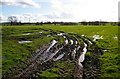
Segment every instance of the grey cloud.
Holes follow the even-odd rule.
[[[17,2],[22,5],[33,6],[33,5],[26,2]]]
[[[5,5],[20,6],[23,7],[28,6],[29,7],[33,7],[40,8],[40,5],[32,0],[9,0],[11,1],[7,0],[5,1],[1,0],[0,2],[0,6]]]
[[[73,18],[73,15],[69,13],[61,12],[63,13],[56,14],[52,13],[54,14],[49,14],[45,15],[46,17],[51,19],[55,18],[60,19],[64,19]]]
[[[61,12],[61,16],[64,18],[72,18],[74,16],[72,14],[63,12],[62,14]]]

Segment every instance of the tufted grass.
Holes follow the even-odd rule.
[[[23,61],[25,61],[25,59],[27,56],[30,57],[30,53],[33,52],[43,44],[48,43],[49,43],[50,40],[54,38],[45,38],[47,37],[42,38],[35,34],[42,31],[43,33],[44,31],[40,29],[51,29],[55,31],[63,31],[71,33],[74,33],[79,35],[83,35],[83,34],[93,40],[93,35],[98,35],[103,36],[103,39],[100,39],[96,42],[98,46],[105,50],[104,51],[104,52],[100,59],[102,61],[101,70],[101,78],[106,78],[110,77],[115,78],[119,78],[120,76],[120,69],[119,65],[120,58],[118,48],[118,26],[87,26],[73,25],[69,26],[53,25],[52,25],[34,26],[30,26],[26,25],[28,26],[3,26],[2,29],[2,65],[3,65],[2,70],[2,71],[4,75],[7,71],[9,73],[11,68],[13,67],[20,64]],[[20,38],[24,38],[28,40],[32,40],[33,41],[32,43],[24,44],[19,44],[18,41],[22,39]],[[41,75],[47,76],[50,74],[54,74],[50,76],[53,76],[57,77],[59,76],[54,73],[51,73],[47,71],[43,71],[45,72]],[[26,33],[31,33],[33,34],[27,36],[23,36],[21,35]],[[62,62],[61,65],[63,64]],[[57,71],[56,68],[55,70]],[[53,68],[52,70],[54,70]]]

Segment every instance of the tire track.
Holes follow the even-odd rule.
[[[97,46],[94,41],[93,41],[85,36],[75,34],[71,33],[66,33],[62,31],[56,32],[52,30],[44,30],[50,33],[46,34],[40,33],[43,34],[43,37],[47,36],[48,38],[52,36],[53,37],[55,37],[49,44],[41,46],[40,48],[36,50],[36,54],[31,58],[29,63],[30,63],[26,68],[22,70],[18,73],[17,74],[9,75],[2,79],[8,78],[7,79],[24,79],[28,78],[30,79],[37,76],[36,75],[36,74],[39,68],[42,72],[43,69],[47,69],[47,67],[43,67],[46,65],[50,63],[54,64],[54,62],[55,62],[62,59],[67,60],[67,59],[74,60],[76,65],[73,75],[74,75],[74,78],[83,79],[83,78],[85,79],[89,77],[91,72],[86,72],[91,68],[86,68],[89,66],[91,66],[95,68],[93,69],[98,69],[96,72],[100,72],[99,71],[100,68],[98,68],[96,67],[100,65],[100,63],[96,63],[96,58],[99,61],[98,59],[101,54],[102,50],[98,47]],[[89,51],[92,52],[91,58],[90,56],[86,58],[85,54]],[[95,75],[93,72],[94,76],[93,77],[97,76],[97,73]],[[89,64],[88,61],[92,62]],[[97,57],[93,57],[96,55],[97,55]],[[91,64],[94,63],[93,66]],[[48,68],[51,66],[49,65],[47,66],[49,66]],[[34,77],[33,75],[34,73]]]

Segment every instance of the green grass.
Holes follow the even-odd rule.
[[[44,25],[42,26],[3,26],[2,29],[2,39],[3,37],[2,42],[3,40],[2,45],[3,67],[3,74],[10,71],[11,68],[16,65],[20,64],[20,62],[24,61],[27,56],[30,57],[30,53],[33,52],[43,44],[48,43],[54,37],[49,38],[43,37],[45,38],[41,38],[37,33],[42,31],[43,32],[46,34],[48,33],[42,30],[41,29],[41,28],[46,29],[51,29],[55,31],[64,31],[70,33],[74,33],[80,35],[84,34],[85,35],[90,38],[93,39],[92,35],[98,35],[103,36],[103,39],[101,39],[96,42],[99,47],[104,49],[105,50],[106,50],[103,54],[100,59],[102,61],[101,70],[101,77],[104,78],[109,77],[118,78],[120,77],[119,72],[120,74],[120,69],[119,65],[120,58],[118,48],[118,39],[114,38],[115,36],[119,37],[118,34],[118,26],[77,26],[79,25],[71,26],[49,25]],[[23,38],[34,41],[32,43],[24,44],[18,44],[18,41],[22,39],[20,38]],[[44,71],[42,75],[44,75],[48,76],[48,75],[56,77],[59,76],[55,73],[51,73],[47,71]],[[27,36],[23,36],[24,33],[34,33],[32,34]],[[63,63],[57,63],[60,64],[64,69]],[[56,68],[55,70],[57,71]],[[53,70],[54,72],[54,69]]]
[[[0,27],[0,78],[2,78],[2,34],[1,36],[2,33],[2,29],[1,31],[2,27],[1,25]]]
[[[21,63],[21,62],[25,61],[27,57],[30,58],[31,58],[31,53],[34,53],[36,49],[40,47],[43,44],[49,43],[50,40],[54,38],[50,37],[52,38],[47,38],[45,37],[41,38],[41,37],[37,35],[25,36],[21,35],[27,32],[35,32],[42,31],[38,29],[36,30],[35,28],[29,29],[29,27],[3,27],[2,30],[2,37],[3,35],[2,42],[2,63],[3,61],[2,65],[3,65],[2,69],[2,73],[4,74],[7,73],[5,72],[10,73],[10,71],[8,71],[17,65],[18,67]],[[20,44],[17,42],[21,40],[21,38],[25,38],[25,39],[33,41],[30,43]]]
[[[80,35],[83,34],[92,39],[93,34],[94,35],[98,35],[103,36],[103,39],[98,40],[97,43],[97,44],[99,47],[104,49],[108,51],[104,52],[104,53],[101,58],[100,58],[102,62],[101,71],[101,77],[104,78],[110,77],[111,78],[119,78],[120,76],[119,72],[120,73],[119,61],[120,59],[119,54],[120,52],[118,52],[118,39],[117,39],[113,37],[118,36],[118,26],[64,26],[60,27],[62,26],[55,27],[57,26],[52,26],[50,27],[45,27],[43,28],[47,28],[51,29],[49,28],[56,30],[60,30],[68,32],[72,32]]]
[[[42,71],[42,73],[38,76],[41,77],[66,77],[64,78],[70,77],[73,73],[75,65],[74,63],[69,60],[67,61],[59,61],[55,62],[55,63],[53,67],[48,69],[44,71]],[[63,73],[64,73],[64,74],[63,75]]]
[[[59,71],[59,68],[50,68],[52,69],[46,69],[48,70],[41,72],[43,73],[39,75],[42,77],[59,77],[58,74],[55,73]]]

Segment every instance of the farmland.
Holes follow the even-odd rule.
[[[106,77],[119,78],[120,76],[120,70],[119,65],[120,58],[118,48],[118,26],[89,26],[71,25],[67,26],[63,25],[64,26],[58,25],[49,25],[37,26],[28,25],[24,26],[3,26],[2,29],[2,67],[3,79],[6,78],[10,78],[10,77],[20,73],[21,72],[28,67],[29,70],[31,68],[29,68],[32,61],[35,56],[37,56],[37,52],[36,54],[37,49],[42,50],[48,48],[48,44],[54,40],[59,40],[60,45],[62,45],[65,40],[59,35],[62,33],[66,33],[66,36],[71,39],[73,39],[71,37],[75,38],[75,36],[79,36],[79,39],[81,46],[84,46],[84,42],[80,40],[82,39],[88,42],[88,38],[94,42],[95,42],[95,46],[90,45],[88,49],[91,50],[92,48],[96,50],[94,51],[99,51],[96,49],[100,49],[102,51],[100,55],[98,57],[97,55],[99,54],[90,54],[94,52],[88,51],[86,54],[86,64],[84,61],[83,64],[86,65],[86,70],[83,72],[87,73],[84,75],[88,77],[85,78],[95,78],[97,77],[95,76],[100,76],[96,78],[106,78]],[[32,75],[39,79],[46,77],[68,77],[66,78],[72,77],[75,66],[75,64],[73,60],[67,60],[65,61],[64,59],[56,62],[49,62],[42,65],[41,65],[38,63],[34,63],[35,66],[33,67],[37,67],[36,65],[40,66],[41,67],[35,70],[33,74],[32,71],[30,74],[32,73]],[[95,73],[91,74],[90,73],[94,72],[94,68],[90,70],[87,72],[88,69],[90,69],[88,62],[90,57],[93,57],[94,61],[95,61],[99,62],[99,66],[97,62],[98,69],[97,67],[98,70],[95,70]],[[95,41],[93,41],[94,39],[93,37],[94,35],[98,35],[102,38]],[[60,52],[66,52],[64,50]],[[44,69],[43,66],[47,66]],[[27,42],[28,43],[23,43],[23,42]],[[70,47],[70,46],[71,45],[67,46]],[[62,48],[61,46],[60,50]],[[48,64],[49,67],[47,67]],[[89,75],[89,76],[87,75],[88,73]]]

